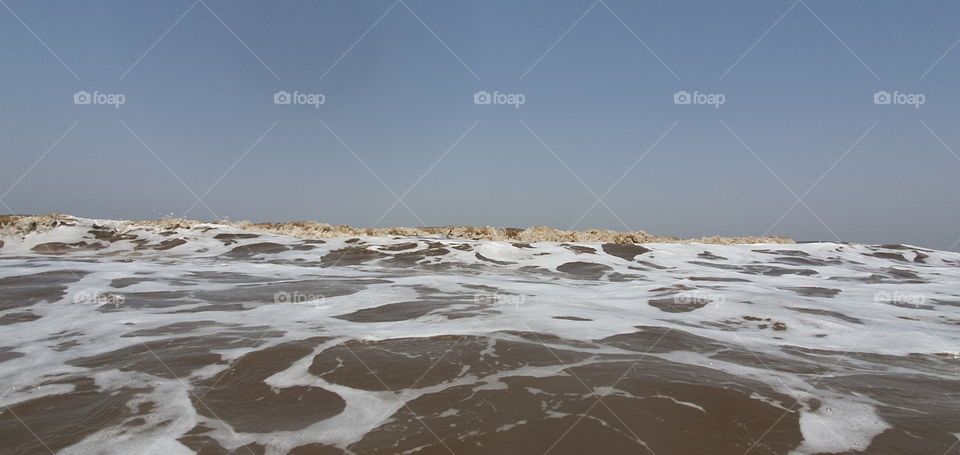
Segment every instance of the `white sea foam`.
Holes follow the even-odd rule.
[[[874,437],[891,426],[876,413],[876,403],[860,396],[829,392],[808,375],[764,368],[760,355],[783,358],[785,351],[801,349],[808,360],[823,356],[826,364],[866,364],[859,358],[836,355],[849,352],[894,356],[945,354],[960,352],[957,309],[960,303],[960,254],[909,247],[897,248],[832,243],[717,245],[689,244],[645,244],[648,251],[631,260],[605,253],[601,243],[568,244],[547,242],[518,247],[508,242],[429,239],[442,244],[445,253],[422,258],[415,266],[389,264],[389,248],[418,239],[387,237],[330,240],[306,245],[301,239],[261,233],[255,238],[224,241],[215,235],[246,233],[231,227],[207,225],[165,234],[147,229],[128,232],[130,239],[99,241],[90,234],[93,224],[104,225],[109,221],[81,220],[80,224],[3,239],[0,279],[39,273],[62,273],[64,292],[59,298],[42,299],[28,308],[38,319],[0,326],[0,345],[24,355],[0,363],[0,383],[10,385],[1,392],[4,406],[65,392],[70,386],[59,384],[31,387],[61,375],[84,374],[87,370],[70,362],[170,337],[149,331],[181,322],[211,321],[210,325],[190,328],[189,336],[212,337],[227,327],[255,327],[260,345],[214,348],[224,361],[191,371],[189,379],[211,378],[248,352],[320,335],[331,339],[314,349],[314,354],[350,340],[382,340],[449,335],[488,335],[510,331],[560,335],[563,339],[587,341],[636,332],[639,325],[668,328],[744,349],[761,360],[754,365],[721,360],[701,353],[684,351],[647,353],[665,360],[707,367],[764,383],[800,402],[820,399],[820,409],[801,411],[800,426],[804,440],[795,453],[837,452],[866,449]],[[239,432],[194,412],[186,381],[116,370],[96,374],[97,384],[107,390],[129,384],[154,388],[140,399],[160,404],[142,430],[108,428],[87,437],[63,453],[118,452],[181,453],[187,448],[176,440],[200,422],[212,428],[209,435],[227,449],[254,442],[266,445],[268,453],[280,453],[299,444],[318,442],[346,448],[413,399],[457,385],[486,381],[476,391],[504,388],[503,377],[547,377],[579,364],[527,367],[479,378],[465,372],[457,381],[402,391],[402,400],[391,391],[371,392],[331,383],[308,372],[312,354],[266,380],[271,387],[314,386],[333,391],[347,402],[342,413],[297,431],[276,431],[265,435]],[[400,321],[357,321],[342,316],[394,303],[432,299],[443,300],[444,308]],[[306,305],[272,301],[257,291],[263,289],[289,289],[306,295],[331,293]],[[354,263],[335,260],[337,252],[348,247],[365,248],[388,256]],[[494,304],[484,313],[476,308],[475,294],[523,296],[509,304]],[[592,354],[623,354],[625,350],[608,345],[573,348],[546,340],[542,344]],[[180,311],[204,309],[213,303],[207,296],[230,295],[223,303],[242,304],[246,310]],[[89,296],[107,293],[127,296],[122,303],[87,304]],[[36,254],[52,243],[82,244],[56,256]],[[283,251],[257,252],[256,243],[278,244]],[[712,301],[691,311],[682,307],[692,298]],[[571,263],[585,263],[597,273],[564,269]],[[703,407],[668,396],[654,395],[705,412]],[[915,296],[914,301],[879,298],[877,294]],[[162,250],[154,247],[174,238],[184,243]],[[912,373],[910,366],[890,365],[889,372]],[[948,372],[924,371],[923,375],[953,379]],[[233,260],[232,255],[248,253],[251,260]],[[57,349],[60,340],[72,342],[70,349]],[[458,310],[470,317],[447,317]],[[151,305],[155,293],[168,293]],[[353,286],[348,294],[336,286]]]

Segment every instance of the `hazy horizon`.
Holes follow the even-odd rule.
[[[747,1],[730,4],[623,1],[439,3],[420,0],[275,4],[213,0],[60,3],[45,1],[4,0],[0,5],[0,158],[0,213],[65,213],[88,218],[147,219],[166,217],[268,221],[309,220],[362,227],[473,225],[635,230],[678,237],[780,235],[796,239],[909,244],[957,251],[959,236],[960,133],[951,122],[960,115],[960,28],[960,3]]]

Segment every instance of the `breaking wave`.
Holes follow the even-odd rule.
[[[596,229],[577,231],[560,230],[543,226],[535,226],[524,229],[484,226],[480,227],[468,226],[424,227],[359,228],[343,225],[333,225],[311,221],[300,221],[277,223],[262,223],[222,221],[211,223],[173,218],[156,220],[111,222],[103,225],[118,232],[143,228],[163,230],[186,229],[214,224],[254,232],[268,233],[308,239],[397,236],[420,237],[436,237],[454,239],[529,242],[586,242],[633,243],[696,243],[719,244],[772,243],[790,244],[795,242],[790,239],[779,236],[755,237],[751,236],[735,237],[714,236],[688,239],[650,234],[643,231],[630,232]],[[46,230],[58,226],[75,224],[77,219],[67,215],[52,214],[35,216],[0,216],[0,235],[22,235],[29,232]]]
[[[626,242],[646,233],[601,234],[483,228],[457,228],[371,231],[309,223],[272,224],[114,221],[52,215],[0,219],[0,449],[3,453],[318,454],[708,453],[712,454],[925,453],[941,455],[957,446],[960,426],[960,254],[905,245],[789,244],[781,238],[745,240]],[[605,241],[532,241],[571,235]]]

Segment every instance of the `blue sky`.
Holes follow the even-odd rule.
[[[356,225],[489,225],[627,229],[679,236],[781,234],[799,239],[914,244],[956,251],[960,228],[960,131],[954,126],[960,115],[960,3],[944,1],[747,1],[713,2],[633,1],[285,1],[48,1],[4,0],[0,12],[0,211],[22,213],[60,212],[89,217],[136,219],[165,216],[264,221],[309,220]],[[473,104],[477,91],[524,95],[524,105]],[[124,95],[122,106],[73,103],[77,91]],[[322,106],[273,103],[277,91],[324,95]],[[674,104],[675,92],[723,95],[723,105]],[[923,96],[923,105],[873,103],[877,91]]]

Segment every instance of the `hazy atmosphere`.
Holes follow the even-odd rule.
[[[910,243],[943,249],[956,248],[960,211],[950,209],[960,191],[960,160],[956,156],[960,63],[959,38],[960,5],[950,2],[739,2],[735,10],[724,4],[607,1],[603,2],[302,2],[295,4],[209,1],[205,2],[6,2],[1,21],[0,149],[6,164],[0,170],[5,208],[12,213],[61,213],[121,219],[175,217],[264,221],[309,220],[356,225],[474,225],[596,227],[685,236],[777,233],[799,239]],[[322,104],[273,104],[277,91],[322,94]],[[124,95],[123,104],[73,104],[77,91]],[[874,104],[877,91],[924,95],[924,104]],[[723,95],[723,104],[673,104],[678,91]],[[523,104],[474,104],[474,92],[523,95]]]

